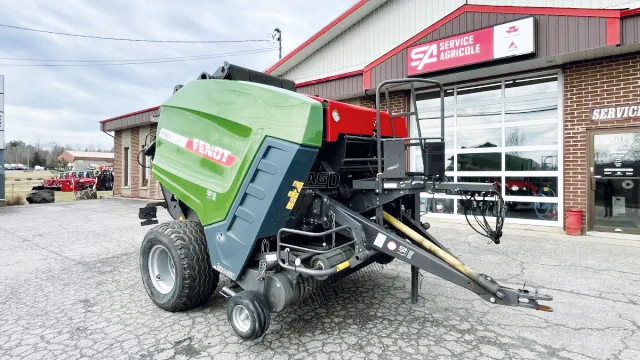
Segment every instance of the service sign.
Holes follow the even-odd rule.
[[[636,104],[620,105],[615,106],[605,107],[596,108],[591,110],[591,121],[600,121],[621,120],[637,118],[640,118],[640,103]]]
[[[451,37],[407,48],[407,72],[410,76],[494,60],[515,56],[535,53],[535,20],[532,16],[527,18]]]

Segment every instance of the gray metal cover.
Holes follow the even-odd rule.
[[[135,114],[108,121],[100,124],[101,126],[101,131],[113,131],[120,130],[152,124],[157,123],[159,110],[155,109],[152,110]]]
[[[622,19],[621,39],[621,43],[624,45],[632,44],[636,43],[640,43],[640,14],[633,16],[629,16]]]
[[[354,97],[361,96],[362,92],[362,75],[356,75],[352,76],[300,87],[295,90],[300,93],[317,96],[334,100],[339,100]]]

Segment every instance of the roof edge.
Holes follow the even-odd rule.
[[[640,8],[637,8],[633,9],[621,10],[621,17],[625,17],[632,16],[640,14]]]
[[[130,116],[132,116],[147,112],[154,111],[160,109],[160,106],[156,106],[147,109],[141,110],[134,112],[118,116],[99,121],[99,123],[103,124],[112,121],[124,118]]]
[[[265,71],[266,74],[270,74],[293,57],[295,55],[301,51],[314,42],[323,35],[348,17],[367,3],[370,1],[368,0],[360,0],[354,5],[346,11],[340,15],[319,31],[281,59],[277,63],[273,65]]]
[[[359,70],[343,73],[325,77],[307,81],[296,83],[296,88],[312,85],[325,82],[339,79],[363,74],[364,70],[362,69],[360,70]]]

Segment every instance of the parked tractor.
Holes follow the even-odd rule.
[[[372,109],[296,93],[294,82],[226,63],[213,74],[202,73],[197,80],[175,88],[173,95],[162,105],[155,140],[144,147],[144,155],[152,157],[152,173],[161,185],[164,201],[150,203],[138,212],[143,225],[157,224],[157,206],[165,207],[174,220],[155,226],[145,235],[140,252],[140,267],[144,286],[153,303],[167,311],[183,311],[204,304],[216,290],[221,273],[232,282],[218,291],[228,299],[227,318],[235,333],[242,339],[251,340],[261,337],[269,328],[270,316],[300,302],[334,281],[375,263],[387,264],[396,258],[412,266],[412,298],[417,298],[418,270],[426,271],[474,293],[491,304],[522,307],[551,312],[551,307],[539,303],[553,297],[533,291],[502,286],[491,277],[472,270],[428,232],[429,224],[421,221],[420,194],[434,192],[458,196],[477,205],[468,216],[474,216],[480,225],[476,230],[496,243],[501,241],[505,204],[495,183],[451,183],[446,181],[444,149],[444,87],[436,81],[423,79],[403,79],[384,81],[375,90],[376,108]],[[441,133],[439,137],[422,136],[418,111],[395,115],[382,110],[384,100],[389,110],[388,88],[408,89],[415,109],[416,89],[428,86],[438,88],[441,94]],[[421,155],[423,171],[413,172],[407,168],[407,153],[415,147]],[[410,136],[411,123],[418,131]]]

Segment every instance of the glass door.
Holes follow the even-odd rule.
[[[603,132],[594,132],[591,139],[590,190],[590,226],[591,230],[630,233],[640,233],[640,128],[623,132],[619,130]]]

